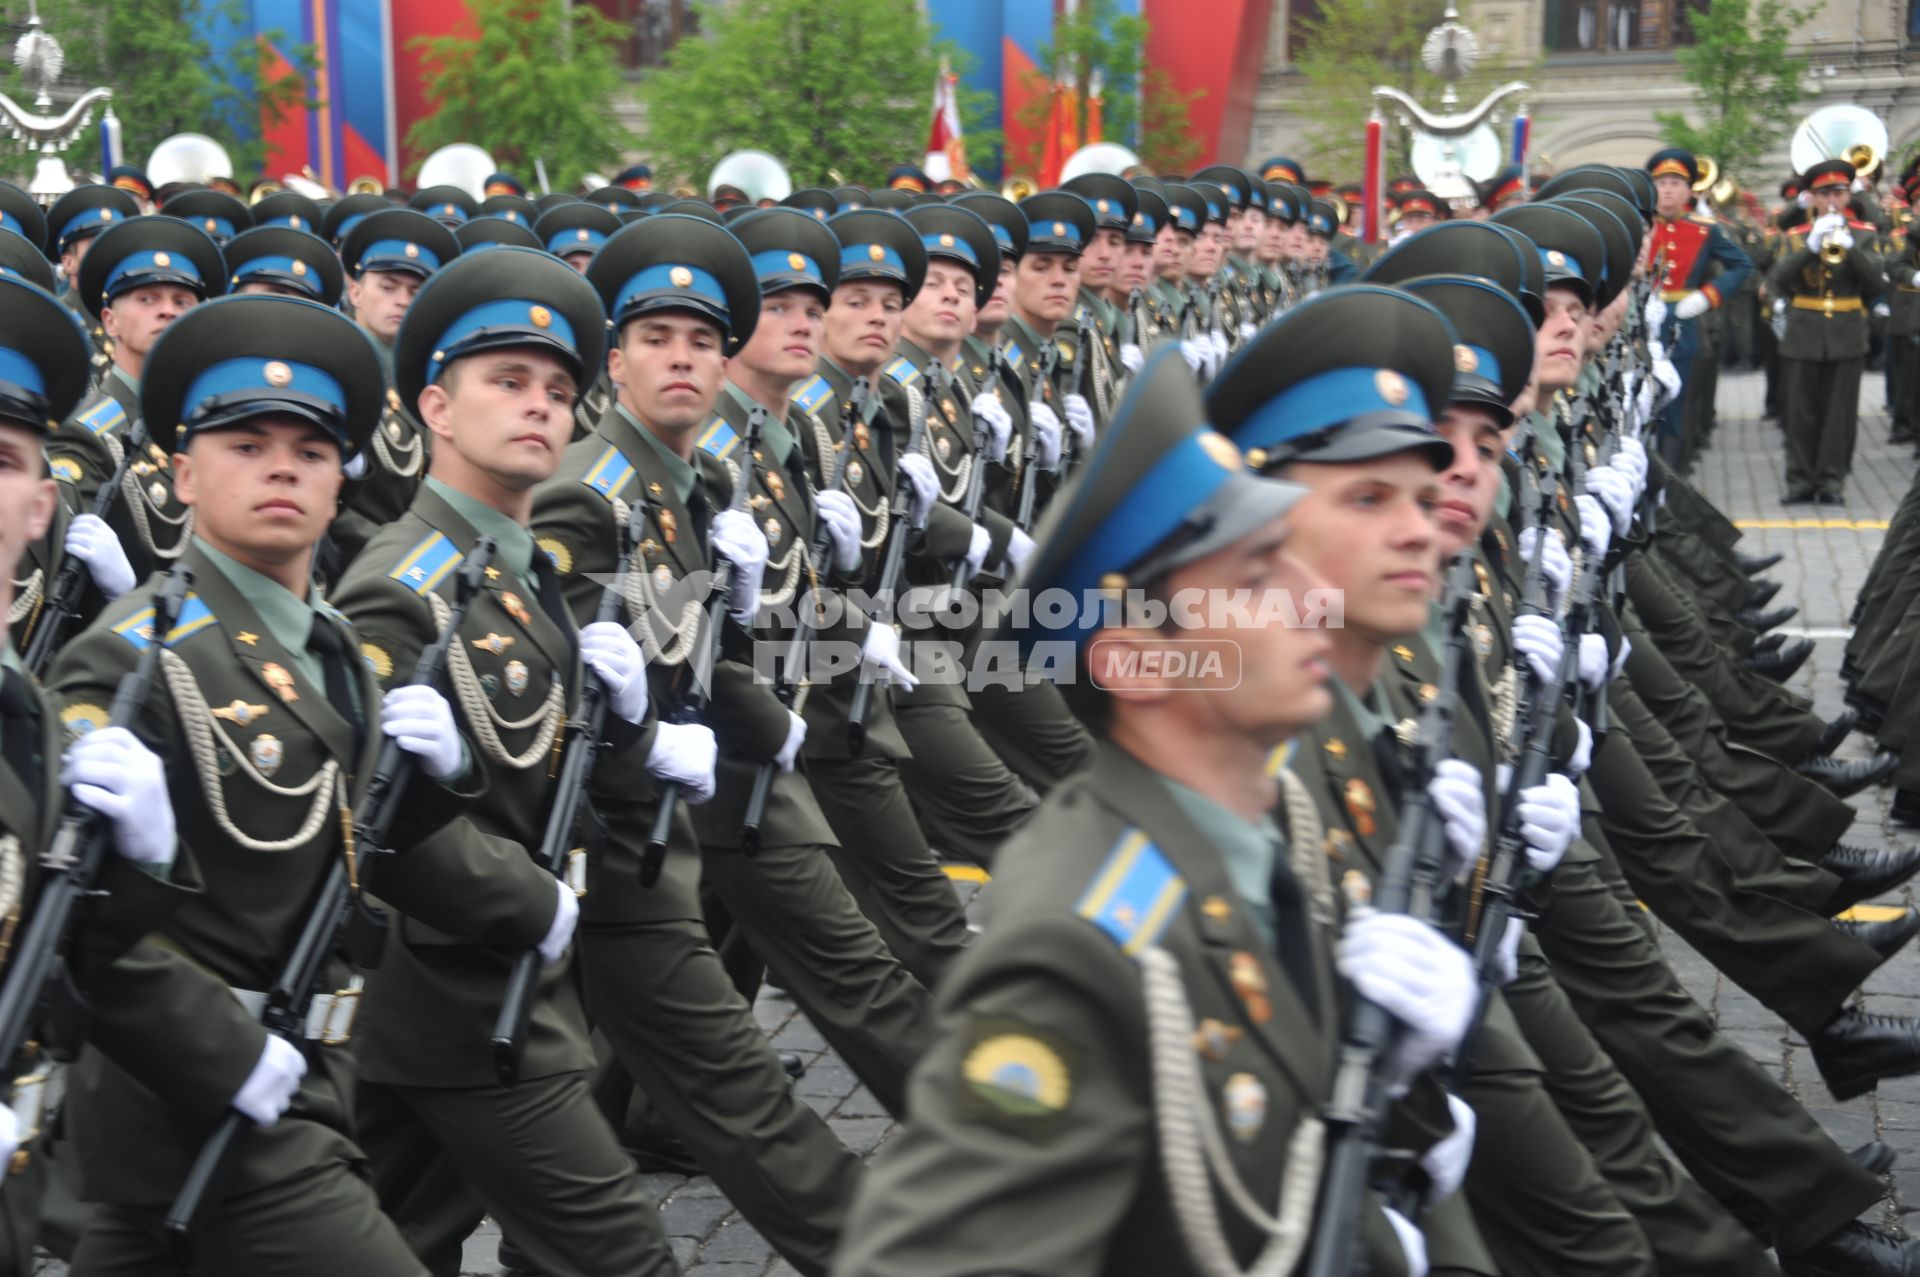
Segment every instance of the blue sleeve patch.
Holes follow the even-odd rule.
[[[419,594],[424,594],[434,589],[451,573],[461,560],[462,556],[455,546],[442,534],[434,532],[414,547],[389,574],[390,578],[400,581]]]
[[[832,395],[832,387],[821,375],[815,374],[790,392],[790,400],[808,412],[813,412]]]
[[[902,386],[911,386],[920,376],[919,370],[906,357],[898,357],[887,365],[885,371],[887,376]]]
[[[1003,354],[1010,369],[1017,374],[1021,371],[1025,361],[1025,354],[1017,341],[1009,339],[1002,348]]]
[[[217,620],[197,594],[189,594],[182,607],[174,627],[166,637],[165,644],[170,648],[195,633],[218,624]],[[154,607],[148,606],[138,610],[112,627],[112,632],[126,641],[137,650],[143,650],[153,642]]]
[[[702,431],[697,441],[698,448],[719,459],[725,461],[732,457],[739,445],[739,437],[729,423],[721,416],[716,414]]]
[[[619,496],[632,475],[634,469],[618,448],[610,445],[580,481],[609,501]]]
[[[78,425],[95,436],[101,435],[123,424],[126,419],[125,411],[117,400],[109,395],[103,397],[100,402],[88,409],[77,418]]]
[[[1127,954],[1134,955],[1155,944],[1182,907],[1188,894],[1187,884],[1145,832],[1130,826],[1117,840],[1101,868],[1076,905],[1076,912],[1108,933]]]

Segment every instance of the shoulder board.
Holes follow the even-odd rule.
[[[1016,340],[1008,339],[1002,348],[1008,367],[1017,374],[1024,365],[1025,354]]]
[[[602,454],[583,476],[581,482],[610,502],[619,496],[632,476],[633,467],[616,445],[608,445]]]
[[[1086,304],[1083,302],[1077,304],[1072,317],[1076,324],[1089,322],[1089,312]]]
[[[442,533],[434,532],[413,547],[387,575],[423,595],[434,589],[457,567],[462,557],[454,545]]]
[[[165,638],[165,646],[172,648],[184,639],[201,630],[217,625],[217,620],[197,594],[189,594],[182,607],[174,627]],[[112,627],[112,631],[138,650],[145,650],[153,640],[154,608],[150,605],[138,610]]]
[[[732,427],[721,415],[716,414],[702,430],[697,440],[697,446],[703,451],[723,461],[728,460],[738,448],[740,438]]]
[[[1128,954],[1137,954],[1156,943],[1183,905],[1188,894],[1187,884],[1145,832],[1131,826],[1122,832],[1097,874],[1076,905],[1076,913],[1102,929]]]
[[[796,387],[790,394],[790,400],[808,412],[812,412],[832,397],[832,387],[822,375],[816,373]]]
[[[1847,224],[1850,229],[1872,231],[1870,232],[1879,233],[1879,229],[1877,225],[1867,221],[1850,219]]]
[[[1721,224],[1718,219],[1706,214],[1695,213],[1689,215],[1688,220],[1694,224],[1711,228]]]
[[[78,424],[91,434],[100,435],[124,423],[126,419],[125,411],[117,400],[110,395],[104,395],[101,400],[77,417]]]
[[[920,372],[908,358],[898,357],[889,363],[885,369],[886,375],[897,383],[903,386],[910,386],[921,376]]]
[[[1290,766],[1296,752],[1298,738],[1294,738],[1270,751],[1265,770],[1268,777],[1274,777]]]

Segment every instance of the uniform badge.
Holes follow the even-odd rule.
[[[158,508],[166,505],[167,487],[163,482],[156,479],[147,490],[147,495],[151,503]]]
[[[69,742],[107,724],[109,716],[105,709],[96,705],[84,703],[76,703],[65,706],[59,714]]]
[[[1272,1006],[1268,997],[1269,987],[1265,973],[1255,955],[1245,950],[1232,954],[1229,961],[1229,978],[1235,992],[1240,998],[1251,1020],[1256,1024],[1263,1024],[1272,1019]]]
[[[537,547],[548,555],[556,571],[561,574],[569,574],[573,565],[573,557],[569,548],[558,540],[550,537],[537,538]]]
[[[969,1051],[962,1062],[962,1077],[972,1097],[996,1113],[1013,1118],[1043,1118],[1064,1111],[1071,1097],[1071,1076],[1064,1060],[1052,1046],[1027,1033],[1007,1032],[981,1038]]]
[[[1206,898],[1201,905],[1201,912],[1207,917],[1216,921],[1226,921],[1232,916],[1232,907],[1225,897],[1214,895]]]
[[[1244,1031],[1240,1026],[1228,1024],[1217,1019],[1207,1018],[1200,1021],[1192,1036],[1192,1043],[1196,1052],[1209,1061],[1217,1063],[1222,1061],[1227,1053],[1244,1035]]]
[[[1351,836],[1346,830],[1336,828],[1328,831],[1323,840],[1323,852],[1331,861],[1344,859],[1347,847],[1351,840]]]
[[[957,420],[957,410],[952,400],[942,398],[940,402],[940,407],[948,422],[953,425]]]
[[[514,592],[504,592],[501,597],[503,606],[512,618],[524,625],[530,621],[530,614],[524,603]]]
[[[653,571],[653,581],[656,589],[664,591],[672,586],[674,579],[672,572],[668,565],[663,563],[656,566]]]
[[[1491,654],[1493,647],[1493,633],[1490,627],[1484,624],[1480,624],[1475,627],[1475,644],[1478,655],[1483,658]]]
[[[1403,663],[1411,663],[1414,658],[1414,653],[1410,647],[1404,644],[1397,644],[1391,650],[1396,657]]]
[[[1418,690],[1419,699],[1424,703],[1430,703],[1438,696],[1438,688],[1430,683],[1423,683]]]
[[[786,493],[784,482],[779,473],[774,471],[767,471],[764,479],[765,485],[772,498],[777,501],[784,500]]]
[[[677,516],[670,510],[660,510],[657,516],[657,522],[666,543],[673,544],[677,541]]]
[[[480,684],[485,695],[490,701],[497,695],[499,688],[499,679],[497,675],[490,673],[480,676]]]
[[[770,547],[778,545],[783,538],[783,526],[778,518],[768,516],[763,525],[763,530]]]
[[[240,643],[251,647],[257,645],[258,639],[258,635],[254,632],[242,630],[235,635],[235,640]]]
[[[216,718],[243,727],[263,716],[269,711],[269,706],[262,704],[250,704],[242,699],[237,699],[225,706],[214,708],[212,712]]]
[[[936,441],[936,450],[941,460],[945,461],[949,459],[952,451],[952,440],[943,436]]]
[[[277,663],[269,662],[262,667],[261,674],[271,689],[284,701],[290,703],[298,701],[299,696],[293,675],[283,666]]]
[[[1375,797],[1366,782],[1356,776],[1347,781],[1344,790],[1345,804],[1357,834],[1363,837],[1370,836],[1375,832],[1376,826],[1373,813],[1376,809]]]
[[[853,428],[853,435],[856,448],[865,452],[869,447],[871,440],[871,433],[869,427],[863,422],[856,422]]]
[[[501,655],[515,640],[510,636],[505,636],[497,633],[489,632],[484,638],[477,640],[470,640],[470,645],[477,650],[488,652],[496,656]]]
[[[1371,904],[1372,890],[1370,879],[1360,869],[1347,870],[1342,877],[1340,887],[1342,895],[1350,907],[1356,908]]]
[[[249,746],[249,756],[253,766],[264,777],[271,778],[280,768],[284,760],[284,746],[280,739],[271,734],[263,733],[252,740]]]
[[[853,487],[858,487],[862,482],[864,475],[864,470],[859,460],[850,460],[847,464],[847,472],[848,484]]]
[[[1478,591],[1482,598],[1490,598],[1492,593],[1491,578],[1486,566],[1482,562],[1475,561],[1474,568]]]
[[[363,642],[360,647],[361,653],[365,662],[376,678],[383,680],[391,676],[394,667],[390,655],[378,645]]]
[[[1222,1091],[1223,1110],[1228,1128],[1241,1143],[1250,1142],[1263,1127],[1268,1107],[1268,1094],[1265,1086],[1254,1074],[1242,1072],[1229,1077]]]
[[[508,662],[504,669],[505,684],[510,694],[518,695],[526,689],[529,681],[529,671],[524,662],[514,660]]]
[[[1323,746],[1324,751],[1331,757],[1337,761],[1342,761],[1346,758],[1348,750],[1343,740],[1337,737],[1327,739]]]

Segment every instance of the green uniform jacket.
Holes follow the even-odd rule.
[[[430,435],[400,403],[389,376],[386,409],[364,453],[366,469],[362,476],[347,483],[341,509],[329,530],[342,569],[353,561],[377,532],[400,517],[410,505],[430,462]],[[390,352],[376,342],[384,357],[390,359]]]
[[[71,513],[88,513],[101,486],[111,479],[133,424],[140,414],[138,391],[111,370],[102,376],[95,391],[48,437],[47,450],[49,468]],[[174,495],[170,456],[165,443],[151,442],[144,457],[134,459],[123,481],[122,490],[106,520],[125,550],[137,582],[169,566],[184,548],[188,537],[188,510]]]
[[[1172,1211],[1156,1122],[1158,1095],[1150,1066],[1140,950],[1154,945],[1173,957],[1199,1033],[1186,1035],[1197,1050],[1203,1102],[1222,1121],[1232,1162],[1255,1201],[1272,1210],[1297,1126],[1326,1103],[1336,1058],[1338,1005],[1327,947],[1310,945],[1316,1015],[1294,988],[1229,882],[1224,862],[1153,772],[1116,746],[1103,743],[1090,770],[1063,783],[1003,852],[992,923],[940,989],[938,1040],[911,1079],[911,1123],[876,1159],[862,1188],[835,1271],[838,1277],[1180,1277],[1198,1273]],[[1370,1209],[1364,1221],[1368,1271],[1381,1277],[1407,1271],[1384,1215]],[[1248,1265],[1263,1238],[1215,1191],[1235,1260]]]
[[[1786,330],[1779,349],[1783,358],[1814,362],[1827,362],[1865,357],[1869,342],[1868,309],[1883,291],[1886,280],[1878,261],[1867,251],[1875,231],[1870,224],[1850,220],[1849,227],[1856,241],[1839,264],[1828,264],[1806,245],[1806,226],[1790,233],[1767,277],[1770,297],[1787,299]],[[1796,302],[1816,303],[1835,301],[1852,309],[1809,308]]]
[[[1920,270],[1920,244],[1905,227],[1893,232],[1891,238],[1893,250],[1885,260],[1889,284],[1890,316],[1888,330],[1889,336],[1906,336],[1920,331],[1920,287],[1915,287],[1914,277]]]

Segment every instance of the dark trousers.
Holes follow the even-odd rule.
[[[1784,358],[1787,447],[1786,483],[1788,491],[1840,492],[1850,471],[1856,439],[1859,391],[1863,362],[1860,358],[1818,362]]]

